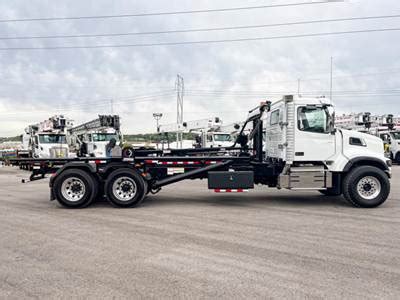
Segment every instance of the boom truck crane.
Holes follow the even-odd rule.
[[[67,119],[62,115],[56,115],[39,123],[30,125],[26,128],[22,136],[22,149],[17,154],[18,157],[38,158],[65,158],[69,156],[68,143],[67,145],[66,133],[67,129],[72,126],[72,121]]]
[[[113,137],[119,145],[122,140],[122,135],[120,129],[120,119],[118,115],[99,115],[98,118],[69,129],[68,131],[69,135],[69,143],[74,152],[80,157],[90,156],[91,157],[106,157],[106,146]]]
[[[377,207],[386,201],[390,192],[391,161],[384,156],[382,140],[375,136],[359,132],[336,128],[334,124],[334,110],[329,98],[305,98],[289,95],[273,103],[267,101],[251,110],[234,144],[229,148],[170,149],[166,150],[134,150],[133,158],[77,158],[58,161],[63,166],[54,170],[54,159],[31,159],[27,162],[40,167],[32,172],[33,177],[46,173],[54,173],[50,179],[51,200],[57,200],[62,206],[74,208],[86,207],[99,196],[104,196],[116,207],[132,207],[141,204],[149,192],[156,194],[165,186],[176,183],[178,189],[180,182],[187,180],[204,179],[208,181],[208,188],[218,193],[227,192],[244,192],[254,188],[255,184],[282,189],[288,189],[298,193],[305,190],[313,190],[327,196],[336,196],[343,195],[348,202],[357,207]],[[16,165],[25,159],[17,159],[10,162]],[[175,169],[180,168],[181,172],[170,172],[171,168]],[[246,135],[248,126],[253,129]]]
[[[397,163],[400,163],[400,128],[396,128],[396,125],[393,114],[385,114],[387,115],[380,116],[376,118],[375,131],[375,135],[381,138],[385,145],[385,149],[391,159]]]
[[[195,134],[195,142],[193,146],[196,148],[205,148],[226,147],[230,147],[233,143],[232,137],[230,133],[226,131],[222,130],[222,120],[218,117],[211,118],[203,119],[198,120],[188,121],[181,124],[172,124],[160,125],[157,132],[166,134],[168,141],[168,133],[191,133]],[[179,141],[178,144],[179,147]]]
[[[369,112],[364,112],[362,113],[353,114],[347,115],[339,116],[335,118],[335,123],[337,127],[346,129],[351,130],[355,130],[361,132],[368,133],[370,130],[374,119]]]

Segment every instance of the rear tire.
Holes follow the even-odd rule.
[[[142,202],[146,194],[147,190],[147,184],[143,178],[134,170],[126,168],[114,171],[108,177],[105,184],[105,191],[108,201],[112,204],[117,207],[126,208],[137,206]]]
[[[90,205],[97,195],[98,189],[98,182],[92,175],[87,172],[80,169],[68,169],[57,176],[54,182],[53,188],[54,194],[58,202],[63,206],[69,208],[82,208]]]
[[[375,167],[369,166],[359,166],[349,172],[343,181],[343,194],[346,200],[356,207],[369,208],[373,208],[378,206],[385,202],[390,192],[390,182],[387,175],[381,170]]]

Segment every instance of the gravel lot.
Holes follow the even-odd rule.
[[[377,209],[358,209],[350,207],[342,198],[323,197],[314,192],[288,192],[260,187],[247,194],[214,194],[206,189],[206,182],[199,181],[180,183],[166,188],[156,196],[150,196],[139,209],[116,209],[104,202],[97,203],[86,209],[72,210],[61,208],[57,202],[49,202],[48,179],[21,185],[20,180],[29,174],[16,168],[0,168],[0,299],[43,298],[227,298],[344,298],[375,298],[400,299],[400,167],[393,167],[392,191],[390,199]]]

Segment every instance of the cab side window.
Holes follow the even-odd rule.
[[[270,125],[277,125],[279,122],[280,110],[278,109],[276,110],[272,112],[271,111],[270,120]]]
[[[328,118],[326,110],[324,108],[316,107],[300,107],[298,110],[298,129],[302,131],[318,133],[328,133]]]

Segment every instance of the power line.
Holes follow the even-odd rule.
[[[227,8],[207,9],[196,10],[178,11],[162,12],[140,13],[109,15],[87,16],[61,17],[53,17],[35,18],[13,19],[6,19],[0,20],[0,23],[19,22],[44,21],[62,21],[71,20],[94,19],[103,19],[122,18],[139,17],[160,16],[173,15],[196,14],[202,13],[223,12],[240,11],[247,10],[251,10],[272,8],[287,7],[307,5],[322,4],[337,2],[344,2],[344,0],[326,0],[324,1],[314,1],[294,3],[279,4],[265,5],[256,6],[236,7]]]
[[[71,107],[64,107],[61,109],[55,109],[55,111],[67,111],[69,112],[74,111],[78,111],[87,110],[89,106],[89,108],[104,108],[109,107],[110,103],[110,99],[105,99],[101,100],[95,100],[76,105],[77,104],[72,104]],[[155,101],[160,99],[160,97],[172,96],[174,95],[173,91],[168,93],[163,93],[152,95],[139,97],[127,98],[120,98],[112,104],[128,104],[135,103],[150,102]],[[12,115],[24,113],[24,111],[20,111],[16,112],[0,112],[0,115]],[[26,101],[39,101],[35,100],[30,99]],[[27,114],[30,111],[26,111]]]
[[[333,32],[329,32],[306,34],[290,35],[286,35],[267,37],[242,38],[234,39],[210,40],[178,42],[153,43],[133,44],[102,45],[74,46],[56,46],[34,47],[10,47],[0,48],[0,51],[21,50],[49,50],[72,49],[87,49],[110,48],[122,48],[141,47],[164,46],[186,45],[205,44],[214,44],[232,42],[260,41],[263,40],[288,39],[293,38],[312,37],[325,36],[342,35],[349,34],[368,33],[379,32],[396,31],[400,31],[400,28],[382,28],[380,29],[371,29],[348,31]]]
[[[340,22],[349,21],[368,20],[385,19],[396,18],[400,18],[400,14],[396,15],[373,16],[359,17],[341,18],[320,20],[302,21],[282,23],[265,24],[257,25],[250,25],[236,26],[224,27],[206,28],[184,29],[161,31],[134,32],[124,33],[116,33],[94,34],[86,34],[64,35],[31,36],[7,37],[0,37],[0,40],[18,40],[41,39],[48,39],[71,38],[84,38],[107,37],[129,36],[142,35],[148,35],[169,34],[182,33],[205,32],[246,29],[251,29],[272,27],[289,26],[297,25],[316,24],[321,23]]]

